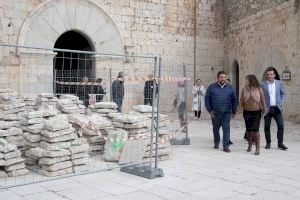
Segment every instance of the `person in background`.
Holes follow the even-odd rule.
[[[156,95],[158,92],[158,90],[156,82],[154,78],[153,74],[149,74],[148,76],[148,80],[145,82],[144,89],[144,105],[148,105],[148,103],[151,107],[153,103],[153,95],[154,87],[156,87]]]
[[[115,102],[117,104],[118,108],[117,107],[118,112],[122,112],[122,107],[124,96],[125,95],[124,92],[125,92],[124,87],[124,74],[123,72],[119,72],[116,80],[113,81],[112,86],[112,96],[113,102]]]
[[[267,116],[266,114],[264,118],[265,122],[265,126],[264,129],[266,141],[266,149],[270,149],[271,147],[271,134],[270,129],[271,123],[271,119],[274,118],[276,122],[277,126],[277,130],[278,148],[283,149],[281,150],[285,150],[289,149],[283,144],[284,126],[284,123],[282,113],[283,109],[282,106],[285,100],[286,96],[286,94],[284,88],[283,82],[279,80],[279,76],[275,68],[273,67],[269,67],[266,71],[267,81],[263,81],[261,85],[264,91],[265,98],[268,111]]]
[[[186,117],[185,114],[186,105],[185,104],[185,87],[186,81],[184,80],[178,80],[177,83],[178,88],[176,92],[175,98],[173,104],[174,107],[177,108],[178,115],[180,123],[181,128],[183,128],[183,130],[182,130],[183,132],[186,124],[185,117]]]
[[[94,94],[96,94],[96,102],[100,102],[103,101],[104,95],[106,94],[105,90],[106,88],[104,84],[103,86],[103,79],[101,78],[97,78],[96,81],[96,85],[94,85]]]
[[[223,151],[229,154],[230,150],[229,148],[230,134],[230,121],[235,115],[237,111],[237,98],[235,92],[233,88],[230,84],[226,84],[227,74],[223,71],[219,71],[217,75],[217,82],[210,85],[206,91],[205,100],[206,109],[210,113],[212,121],[214,138],[214,148],[217,149],[219,148],[220,136],[219,130],[222,126],[223,132]]]
[[[78,98],[83,101],[85,106],[87,107],[89,104],[89,94],[93,93],[92,92],[92,86],[89,82],[89,80],[87,76],[84,76],[78,87],[77,94]]]
[[[255,143],[256,148],[255,152],[255,156],[260,154],[260,139],[259,128],[261,119],[261,115],[262,111],[266,114],[267,112],[267,108],[266,104],[263,90],[260,85],[255,75],[247,75],[245,79],[245,87],[243,88],[240,100],[239,108],[239,112],[240,114],[243,110],[243,116],[245,121],[246,131],[246,135],[248,142],[248,147],[247,152],[251,152],[252,148],[252,144]]]
[[[200,118],[201,114],[201,111],[204,109],[205,105],[204,100],[205,92],[205,88],[200,79],[197,79],[194,86],[193,85],[192,94],[193,95],[192,110],[194,111],[195,115],[194,119],[196,120]]]

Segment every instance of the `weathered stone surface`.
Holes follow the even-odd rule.
[[[65,174],[69,174],[73,172],[73,170],[70,166],[70,168],[68,168],[56,171],[50,172],[51,171],[41,170],[40,169],[39,173],[45,176],[51,177],[65,175]]]
[[[6,166],[9,166],[17,163],[24,162],[24,159],[20,157],[16,157],[18,158],[14,158],[6,160]]]
[[[41,142],[31,142],[27,140],[25,140],[24,145],[27,146],[25,147],[29,149],[39,147],[40,143]]]
[[[69,168],[73,166],[71,161],[66,161],[62,162],[56,163],[52,165],[44,165],[42,166],[42,170],[48,171],[51,172],[58,171],[64,169]]]
[[[47,120],[46,121],[44,125],[44,128],[51,131],[57,131],[67,129],[68,129],[72,126],[67,122],[69,121],[62,119],[64,118],[58,117],[54,117]]]
[[[53,138],[65,135],[72,133],[74,133],[75,129],[73,127],[69,127],[69,128],[57,131],[42,130],[41,133],[42,135],[47,137],[49,138]]]
[[[42,139],[44,141],[51,142],[49,143],[63,142],[77,139],[78,137],[75,133],[71,133],[69,134],[68,134],[56,137],[50,138],[43,136]]]
[[[78,146],[83,144],[87,144],[87,139],[82,137],[80,138],[79,138],[75,140],[72,142],[71,143],[72,146]]]
[[[146,127],[151,127],[151,122],[150,120],[146,120],[144,121],[139,122],[132,124],[125,124],[124,128],[127,129],[138,129]]]
[[[82,158],[74,159],[73,158],[72,163],[74,166],[79,165],[88,164],[89,160],[89,158],[85,157],[87,158]]]
[[[0,129],[8,129],[12,127],[18,127],[20,125],[19,121],[0,121]]]
[[[40,143],[40,147],[46,150],[53,151],[58,151],[62,149],[69,149],[71,146],[71,142],[61,142],[53,143],[49,143],[45,141],[43,141]]]
[[[17,146],[12,144],[8,144],[4,146],[0,145],[0,152],[6,153],[9,152],[13,151],[17,149]]]
[[[84,152],[87,152],[89,149],[89,145],[87,144],[81,144],[83,145],[75,146],[71,146],[69,149],[72,155],[73,154]]]
[[[42,118],[33,118],[31,119],[25,119],[21,121],[21,124],[24,125],[28,125],[39,124],[43,124],[44,123],[46,119]]]
[[[7,171],[19,170],[25,168],[25,166],[24,162],[19,162],[21,163],[17,163],[6,167],[6,171],[9,172]]]
[[[121,115],[117,115],[113,117],[113,121],[124,123],[128,123],[131,124],[144,121],[149,119],[146,117],[141,116],[132,114],[123,114]]]
[[[0,178],[6,178],[7,177],[7,173],[6,175],[5,171],[0,170]]]
[[[153,110],[152,106],[146,105],[135,105],[134,107],[133,105],[133,110],[138,111],[136,112],[147,113],[152,113],[152,108]],[[157,110],[158,109],[154,108],[154,112],[157,112]]]
[[[77,166],[73,166],[73,172],[76,173],[81,172],[89,170],[88,169],[87,165],[75,165]]]
[[[6,161],[4,159],[0,159],[0,166],[6,166]]]
[[[4,158],[4,153],[0,153],[0,159]]]
[[[25,154],[26,156],[34,159],[35,158],[41,158],[43,155],[45,150],[39,147],[35,147],[37,148],[34,148],[27,150]]]
[[[11,102],[8,104],[0,104],[0,109],[4,111],[8,110],[12,110],[18,108],[26,106],[26,104],[22,102]]]
[[[43,152],[43,156],[52,158],[56,157],[67,156],[71,155],[71,152],[70,151],[65,149],[62,149],[58,151],[50,151],[46,150]]]
[[[4,155],[4,159],[7,160],[18,157],[22,156],[21,155],[21,151],[20,150],[16,150],[14,151],[9,152],[5,154]]]
[[[53,165],[53,164],[65,161],[69,161],[70,160],[70,156],[62,156],[60,157],[48,158],[46,157],[40,158],[38,163],[40,164],[38,165]]]
[[[93,105],[95,106],[89,106],[94,108],[109,109],[117,109],[117,107],[118,107],[116,103],[112,102],[98,102]]]
[[[24,169],[21,169],[10,171],[6,174],[9,176],[13,176],[12,177],[25,175],[28,174],[28,170],[26,168],[22,168]]]
[[[32,143],[40,142],[42,137],[41,136],[40,134],[34,134],[27,132],[24,133],[24,138],[28,141]]]
[[[27,126],[23,126],[23,130],[31,133],[35,133],[36,134],[41,132],[41,131],[44,127],[44,123],[40,123],[42,124],[35,124]]]
[[[90,156],[85,152],[80,152],[82,153],[72,154],[70,158],[71,158],[71,160],[82,158],[86,158]]]

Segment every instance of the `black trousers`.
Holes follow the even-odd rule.
[[[271,119],[274,118],[277,125],[277,135],[278,143],[279,145],[283,143],[284,125],[282,113],[280,109],[276,106],[271,106],[268,113],[265,117],[264,119],[265,121],[265,126],[264,128],[266,141],[267,143],[271,143],[271,134],[270,129],[271,123]]]
[[[195,115],[195,117],[196,117],[200,118],[201,114],[201,110],[197,111],[194,111]]]

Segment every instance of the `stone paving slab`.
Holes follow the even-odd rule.
[[[158,166],[164,170],[165,177],[151,180],[121,172],[118,170],[108,171],[72,177],[24,186],[0,190],[0,200],[32,200],[36,199],[43,200],[51,199],[66,200],[93,199],[114,200],[134,200],[136,199],[151,200],[184,199],[189,200],[209,200],[213,199],[222,200],[257,200],[270,199],[274,200],[281,199],[295,200],[300,198],[300,173],[299,169],[300,163],[300,135],[298,132],[300,126],[286,122],[286,127],[285,144],[289,147],[288,151],[283,151],[276,148],[276,134],[274,130],[274,122],[272,129],[273,142],[270,151],[263,148],[265,144],[264,137],[261,138],[261,155],[257,156],[252,153],[246,152],[247,142],[243,139],[244,129],[242,121],[236,120],[233,122],[231,139],[235,143],[229,148],[233,151],[229,154],[225,153],[221,149],[217,150],[213,149],[211,122],[208,120],[200,120],[198,121],[192,121],[189,125],[191,145],[187,146],[171,146],[172,159],[167,161],[160,162]]]

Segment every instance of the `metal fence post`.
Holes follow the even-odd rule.
[[[151,133],[150,160],[150,165],[143,165],[139,164],[123,167],[121,169],[122,172],[125,172],[136,175],[146,178],[153,179],[157,177],[163,177],[164,175],[163,170],[159,168],[158,167],[158,152],[159,124],[159,92],[162,67],[161,61],[161,57],[155,57],[154,64],[154,75],[157,68],[157,63],[159,68],[158,79],[158,88],[157,86],[158,92],[158,97],[156,105],[157,112],[157,116],[155,116],[155,107],[153,104],[152,109],[152,118]],[[154,130],[154,126],[155,128],[156,137],[155,140],[155,165],[154,169],[152,166],[153,148],[153,142],[154,136],[153,138]],[[156,87],[154,87],[154,91],[153,93],[154,95],[156,91]]]

